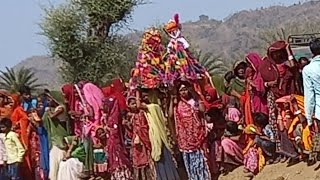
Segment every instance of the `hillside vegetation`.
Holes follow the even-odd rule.
[[[251,51],[257,51],[264,55],[268,45],[268,40],[280,38],[285,39],[287,35],[294,33],[303,33],[320,32],[317,25],[320,23],[320,1],[311,1],[303,4],[297,4],[286,7],[282,6],[274,6],[267,8],[262,8],[254,10],[244,10],[229,16],[223,21],[211,19],[205,15],[200,15],[198,21],[194,22],[186,22],[182,24],[183,30],[183,35],[187,37],[192,42],[192,46],[204,52],[208,52],[221,56],[224,61],[229,63],[243,58],[245,54]],[[55,87],[61,84],[61,79],[58,74],[58,70],[59,62],[53,62],[51,58],[40,56],[35,56],[25,60],[18,64],[15,69],[23,66],[33,68],[41,83],[47,83],[51,87]],[[141,34],[140,30],[126,35],[134,43],[139,43]],[[135,61],[135,57],[132,57],[132,61]],[[273,35],[272,33],[281,35]]]

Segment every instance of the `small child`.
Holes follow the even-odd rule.
[[[261,129],[261,132],[259,132],[254,141],[256,145],[262,149],[264,153],[268,158],[269,159],[267,163],[271,164],[274,163],[274,160],[276,153],[275,135],[271,128],[271,126],[268,122],[269,120],[268,115],[267,115],[263,113],[254,113],[253,115],[254,123],[255,123],[257,127]]]
[[[49,153],[50,149],[49,148],[48,133],[46,129],[45,129],[41,120],[38,115],[34,112],[29,114],[29,119],[36,133],[39,143],[36,144],[40,146],[39,158],[40,162],[36,169],[35,168],[36,173],[34,174],[39,175],[44,179],[48,179],[49,173]]]
[[[7,154],[4,142],[5,135],[1,130],[0,133],[0,180],[5,179],[6,173],[6,169],[5,171],[7,160]]]
[[[230,95],[229,102],[226,109],[228,111],[225,113],[225,117],[227,121],[232,121],[237,123],[238,125],[240,122],[241,114],[239,110],[237,109],[236,105],[236,101],[235,97],[231,96]]]
[[[106,174],[108,166],[107,165],[107,152],[105,148],[106,148],[107,139],[107,135],[106,130],[102,127],[98,127],[96,130],[95,137],[95,141],[94,148],[93,153],[94,151],[94,164],[95,174],[100,177],[103,177],[104,174]]]
[[[1,120],[0,127],[1,132],[5,133],[4,143],[7,151],[7,155],[8,159],[7,160],[7,174],[8,178],[17,180],[20,179],[19,174],[19,164],[22,163],[24,154],[25,154],[25,150],[23,146],[18,138],[18,136],[15,132],[11,130],[12,128],[12,123],[10,119],[5,118]]]

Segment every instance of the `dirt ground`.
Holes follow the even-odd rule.
[[[264,168],[261,173],[260,173],[255,177],[251,180],[320,180],[320,164],[319,162],[313,166],[308,167],[305,163],[300,163],[290,167],[286,167],[286,164],[281,164],[269,165]],[[244,167],[240,167],[232,172],[225,176],[221,176],[217,179],[220,180],[248,180],[248,178],[244,177],[243,168]]]

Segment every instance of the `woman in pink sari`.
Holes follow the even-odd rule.
[[[92,138],[94,135],[94,128],[97,123],[98,125],[101,117],[100,112],[99,100],[96,100],[96,86],[90,83],[80,85],[84,89],[80,89],[78,85],[70,86],[70,84],[65,85],[62,87],[62,91],[70,109],[69,113],[71,117],[74,121],[74,131],[76,135],[82,138],[86,154],[86,159],[84,164],[85,166],[85,171],[88,175],[92,175],[94,167],[93,166],[94,162],[93,161],[93,145]],[[102,98],[101,100],[101,107],[102,105]]]
[[[246,57],[246,62],[247,60],[248,67],[246,71],[246,77],[247,85],[246,87],[248,91],[251,104],[251,111],[252,113],[257,112],[261,112],[267,114],[268,114],[268,110],[266,92],[264,85],[264,82],[259,71],[260,65],[262,61],[261,57],[256,53],[249,53]]]
[[[100,119],[101,121],[101,116],[102,100],[104,99],[104,95],[101,89],[99,88],[95,85],[91,83],[86,83],[83,87],[82,89],[84,96],[86,102],[92,107],[94,115],[93,117],[94,123],[95,125],[99,125],[101,124]]]

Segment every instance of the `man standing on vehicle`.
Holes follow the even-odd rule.
[[[313,117],[318,120],[320,120],[320,39],[319,38],[312,40],[310,43],[310,49],[314,57],[313,58],[310,63],[306,66],[304,68],[302,72],[303,77],[304,93],[305,112],[308,125],[310,129],[314,130],[313,123]],[[319,121],[318,124],[320,123]]]

